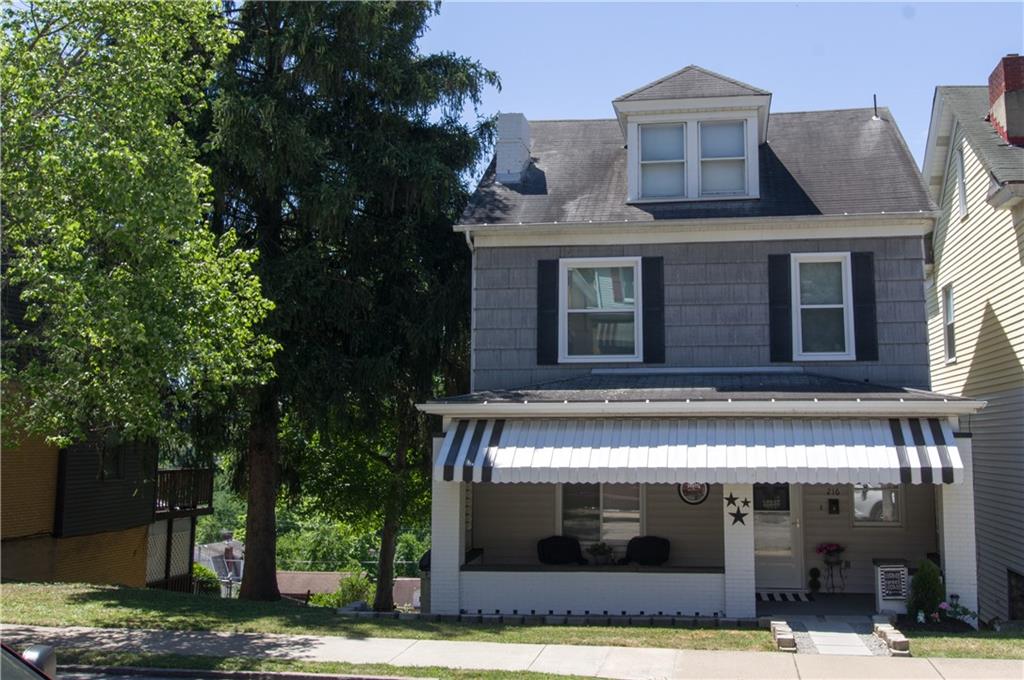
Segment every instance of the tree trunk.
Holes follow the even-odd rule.
[[[394,575],[394,566],[400,517],[400,490],[396,488],[400,483],[392,483],[392,492],[386,501],[378,564],[378,577],[373,608],[377,611],[392,611],[394,607],[393,591]]]
[[[246,525],[244,573],[239,598],[251,600],[280,600],[276,576],[276,502],[278,494],[278,442],[277,438],[280,415],[275,386],[271,384],[260,388],[257,406],[252,415],[248,436],[247,462],[248,470],[248,501]]]

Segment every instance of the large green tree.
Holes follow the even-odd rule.
[[[242,36],[218,81],[213,164],[220,230],[231,230],[260,253],[258,268],[265,292],[277,305],[263,328],[284,348],[275,358],[276,375],[249,402],[245,456],[248,491],[246,570],[241,595],[250,598],[276,598],[274,509],[286,457],[292,462],[313,450],[326,457],[319,466],[291,465],[334,515],[373,517],[382,529],[377,607],[389,607],[396,529],[424,494],[429,450],[424,420],[415,412],[414,403],[430,395],[465,354],[468,285],[466,249],[449,227],[467,200],[466,174],[480,158],[491,132],[487,121],[462,122],[463,107],[478,103],[484,88],[498,79],[476,62],[451,54],[422,55],[415,47],[437,5],[420,2],[338,3],[245,2],[233,14]],[[307,474],[330,469],[337,476]]]
[[[274,344],[255,328],[271,308],[252,269],[254,253],[239,249],[234,233],[216,237],[208,227],[210,179],[185,128],[201,113],[215,62],[227,53],[232,34],[210,0],[184,0],[172,3],[103,2],[39,2],[10,4],[3,12],[0,82],[3,144],[2,190],[5,414],[18,430],[38,433],[59,441],[78,440],[96,429],[114,427],[126,436],[173,440],[190,412],[214,406],[221,395],[267,379]]]

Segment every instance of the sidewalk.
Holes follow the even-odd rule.
[[[778,652],[734,652],[588,646],[513,644],[384,638],[353,638],[205,632],[43,627],[4,624],[0,625],[3,641],[17,649],[32,643],[52,644],[59,647],[142,653],[285,659],[318,662],[384,663],[396,666],[434,666],[465,669],[527,671],[602,677],[626,680],[637,679],[831,680],[900,679],[971,680],[1019,680],[1024,677],[1024,661],[963,659],[937,659],[848,656],[794,655]]]

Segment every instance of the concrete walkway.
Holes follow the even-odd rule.
[[[386,638],[356,638],[177,631],[37,627],[7,624],[0,626],[3,641],[17,649],[33,643],[51,644],[59,647],[143,653],[286,659],[320,662],[383,663],[399,666],[434,666],[463,669],[529,671],[632,680],[662,679],[805,680],[926,679],[933,680],[1021,680],[1024,676],[1024,661],[801,655],[767,652],[730,652],[596,646],[543,645]]]

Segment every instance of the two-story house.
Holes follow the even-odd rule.
[[[974,477],[979,570],[980,614],[983,619],[1024,620],[1024,352],[1024,57],[1012,54],[999,61],[986,86],[937,87],[923,169],[929,189],[941,212],[934,231],[934,263],[927,290],[932,382],[939,391],[988,401],[984,411],[965,420],[973,433]]]
[[[430,609],[436,613],[756,616],[759,598],[802,598],[809,588],[809,569],[820,568],[825,590],[872,594],[876,586],[876,562],[915,564],[930,557],[941,563],[948,589],[973,608],[976,595],[970,443],[957,418],[976,413],[984,403],[929,392],[924,286],[925,238],[935,223],[934,205],[889,111],[868,109],[772,113],[771,93],[691,65],[613,100],[614,119],[529,121],[519,113],[499,116],[496,155],[458,226],[472,252],[472,392],[420,405],[444,422],[433,465]],[[838,555],[818,554],[823,542],[842,545]],[[888,598],[905,584],[889,582]]]

